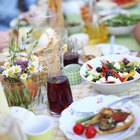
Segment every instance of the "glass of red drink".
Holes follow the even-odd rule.
[[[69,82],[66,76],[60,75],[56,76],[53,76],[48,78],[47,83],[47,91],[49,107],[51,115],[55,116],[59,116],[63,110],[69,106],[73,101],[71,90],[69,83]]]
[[[67,47],[68,45],[67,51],[64,55],[64,66],[71,64],[78,64],[78,59],[77,44],[77,40],[75,39],[76,40],[72,39],[74,40],[69,40],[67,44]]]

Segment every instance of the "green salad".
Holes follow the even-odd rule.
[[[124,26],[134,25],[135,24],[139,21],[140,21],[140,15],[134,14],[118,14],[118,15],[113,17],[109,19],[104,20],[103,23],[105,23],[105,25],[113,27]]]

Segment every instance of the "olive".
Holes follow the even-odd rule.
[[[140,68],[136,68],[136,70],[140,75]]]
[[[102,68],[101,67],[97,67],[96,70],[98,73],[102,72]]]
[[[127,66],[125,67],[127,72],[130,72],[131,70],[131,66]]]
[[[131,76],[127,78],[129,79],[127,81],[133,80],[135,78]]]
[[[112,73],[110,72],[106,72],[106,77],[111,76],[112,76]]]
[[[99,125],[99,129],[103,131],[111,130],[112,129],[116,127],[116,122],[112,122],[114,121],[110,122],[109,119],[104,119],[100,121]]]
[[[124,63],[126,65],[131,62],[129,60],[125,60]]]

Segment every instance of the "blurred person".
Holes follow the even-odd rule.
[[[0,34],[0,51],[1,51],[5,48],[9,46],[10,39],[10,35],[11,31],[10,30],[8,31],[1,31]]]
[[[12,32],[12,30],[10,30],[10,28],[9,24],[11,20],[17,17],[20,13],[28,11],[30,6],[36,4],[37,0],[11,0],[13,1],[9,0],[0,0],[0,51],[6,47],[8,47],[10,41],[10,37]]]
[[[138,22],[134,30],[134,34],[135,38],[140,45],[140,22]]]
[[[11,0],[13,1],[9,0],[0,0],[0,31],[4,31],[10,28],[9,25],[10,21],[15,18],[22,12],[28,11],[30,6],[37,3],[35,2],[38,0]]]

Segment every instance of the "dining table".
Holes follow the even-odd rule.
[[[43,97],[43,98],[42,102],[38,103],[38,101],[36,101],[29,107],[36,115],[40,115],[41,114],[50,116],[53,119],[54,123],[54,128],[55,140],[66,140],[68,139],[64,134],[60,128],[59,119],[61,117],[54,117],[50,115],[48,104],[47,95],[47,91],[45,87],[41,87],[41,93]],[[82,99],[89,96],[95,96],[103,93],[97,92],[94,88],[93,84],[89,82],[82,80],[82,82],[80,84],[76,85],[72,85],[71,88],[74,102]],[[129,49],[130,51],[130,55],[136,56],[140,57],[139,53],[140,49],[140,47],[137,41],[136,41],[133,33],[130,34],[125,36],[116,36],[115,43],[115,44],[119,44],[123,45]],[[128,91],[124,91],[126,92],[115,94],[113,93],[111,94],[119,97],[126,97],[134,95],[139,94],[139,97],[132,102],[136,103],[140,108],[140,81],[139,81],[135,83],[135,86]],[[131,13],[136,13],[136,14],[140,13],[140,5],[138,5],[132,8],[128,9],[127,10]],[[135,135],[127,139],[128,140],[140,140],[140,128],[139,128]]]
[[[51,117],[53,119],[54,123],[54,130],[55,140],[66,140],[68,139],[65,135],[60,128],[59,119],[62,116],[58,117],[54,117],[50,115],[49,109],[47,97],[47,92],[46,87],[42,86],[41,88],[40,86],[42,98],[40,102],[38,102],[38,98],[30,105],[29,106],[29,110],[34,112],[37,115],[47,115]],[[101,93],[96,91],[94,88],[93,84],[87,81],[83,80],[82,80],[80,84],[75,85],[71,85],[72,94],[73,98],[73,102],[77,101],[89,96],[95,96],[101,94],[103,93]],[[136,56],[140,57],[140,46],[137,41],[136,41],[133,33],[130,34],[125,36],[116,36],[115,43],[116,44],[120,44],[126,47],[130,50],[130,55]],[[113,93],[111,94],[119,97],[126,97],[134,95],[139,94],[139,97],[132,102],[136,103],[140,108],[140,80],[136,82],[135,86],[128,91],[124,91],[126,92],[115,94]],[[127,10],[131,13],[137,14],[140,13],[140,4],[138,4],[138,5],[131,8],[125,9]],[[131,137],[128,139],[126,140],[140,140],[140,128],[139,128],[135,135]]]

